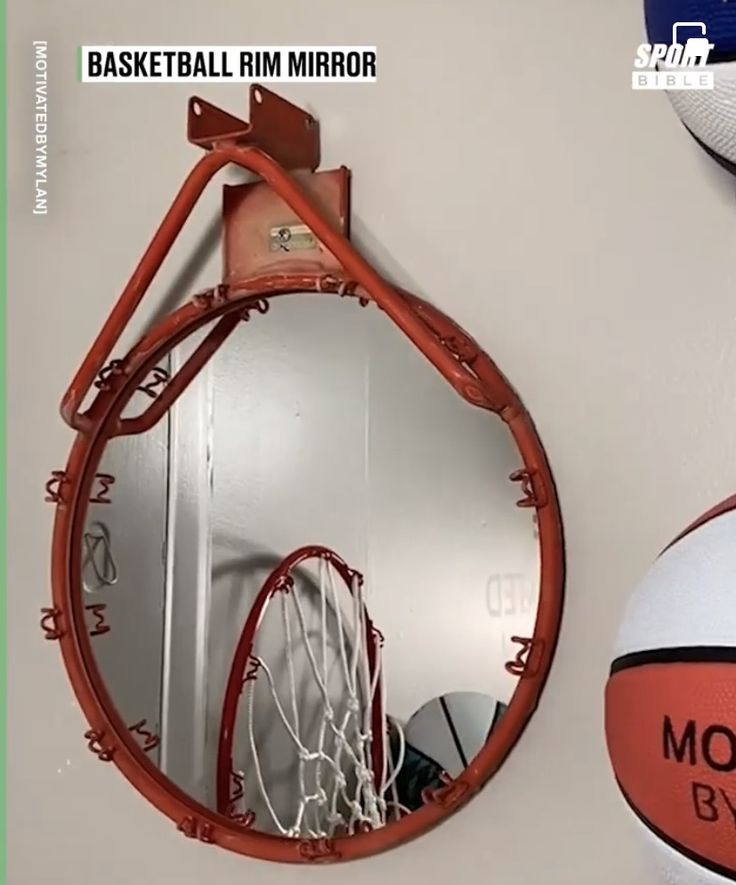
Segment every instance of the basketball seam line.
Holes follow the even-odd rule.
[[[638,667],[656,664],[687,663],[736,663],[736,648],[724,646],[685,646],[634,652],[620,656],[611,663],[610,674],[612,676],[621,671]]]
[[[449,729],[462,765],[464,771],[468,766],[468,762],[465,754],[458,734],[448,708],[444,697],[440,697],[439,702],[444,716]]]

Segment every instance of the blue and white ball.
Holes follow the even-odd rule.
[[[715,74],[715,88],[711,90],[686,90],[670,91],[669,96],[677,114],[690,133],[715,160],[736,175],[736,0],[644,0],[648,42],[672,44],[675,23],[704,23],[709,43],[715,44],[709,56],[707,69]],[[683,27],[682,32],[687,35],[689,30]]]

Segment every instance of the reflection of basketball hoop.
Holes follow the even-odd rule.
[[[227,685],[220,728],[217,770],[217,807],[222,814],[234,814],[232,790],[233,744],[237,712],[242,697],[246,715],[252,772],[271,821],[281,835],[325,837],[384,826],[389,818],[391,803],[385,798],[395,779],[388,743],[388,730],[384,715],[384,693],[380,654],[381,637],[370,620],[363,599],[363,578],[329,549],[314,546],[299,549],[285,559],[264,584],[251,609],[237,645]],[[290,824],[285,823],[273,805],[261,769],[260,753],[254,726],[254,690],[257,679],[268,682],[270,715],[286,730],[286,750],[296,756]],[[308,630],[297,569],[310,559],[318,561],[319,617],[316,639]],[[270,661],[256,651],[259,630],[272,600],[279,602],[285,635],[274,659]],[[317,687],[314,704],[323,710],[318,722],[305,729],[297,695],[306,693],[305,676]],[[343,611],[334,574],[340,578],[350,593],[352,611]],[[280,694],[275,668],[279,658],[286,661],[286,690]],[[297,690],[297,668],[294,661],[297,651],[306,652]],[[265,741],[274,741],[272,730]],[[330,630],[328,610],[334,621]]]
[[[551,662],[560,621],[564,564],[560,515],[550,470],[535,428],[519,397],[476,342],[437,308],[385,281],[348,242],[348,170],[315,172],[319,161],[317,130],[312,117],[260,87],[253,87],[252,122],[247,124],[198,99],[190,103],[189,138],[208,151],[186,181],[63,398],[61,415],[77,434],[64,471],[55,471],[47,486],[47,498],[56,505],[52,557],[53,607],[43,609],[42,628],[47,639],[59,641],[69,677],[89,724],[87,744],[99,759],[110,761],[187,836],[254,857],[285,862],[348,860],[386,850],[429,830],[461,806],[494,774],[515,744],[536,707]],[[89,502],[109,505],[114,477],[98,472],[107,445],[118,436],[143,434],[160,421],[227,338],[243,322],[260,322],[280,295],[299,293],[318,298],[345,297],[357,306],[373,304],[395,324],[464,401],[503,422],[517,446],[521,467],[509,477],[521,485],[518,506],[532,509],[538,518],[541,560],[540,599],[533,635],[516,639],[522,646],[515,663],[518,685],[498,727],[461,774],[428,792],[420,809],[390,820],[380,806],[391,784],[392,753],[387,753],[378,645],[352,571],[337,556],[321,548],[298,551],[280,565],[252,610],[233,672],[258,677],[244,691],[245,709],[256,691],[271,688],[265,669],[254,675],[246,668],[262,622],[253,623],[254,611],[264,611],[279,580],[295,575],[296,566],[323,561],[338,573],[355,605],[355,621],[366,626],[353,631],[352,644],[366,652],[362,670],[371,677],[355,711],[370,716],[370,749],[350,775],[362,790],[358,810],[348,802],[337,819],[296,826],[293,817],[274,834],[260,831],[251,814],[233,814],[230,778],[240,787],[258,779],[255,765],[236,770],[227,744],[239,703],[231,691],[225,703],[217,813],[188,796],[157,769],[139,741],[141,732],[118,714],[101,676],[91,645],[104,630],[88,628],[82,590],[81,557]],[[262,177],[263,181],[225,188],[224,281],[165,316],[123,358],[112,362],[113,351],[204,188],[217,171],[231,162]],[[145,385],[152,395],[141,414],[122,416],[134,393],[177,345],[200,330],[207,332],[179,372]],[[283,227],[291,212],[296,241],[302,224],[311,232],[302,248],[274,257],[264,233]],[[101,372],[104,380],[86,411],[83,406]],[[334,735],[346,755],[346,738]],[[316,707],[323,720],[328,704]],[[316,598],[324,600],[327,583]]]

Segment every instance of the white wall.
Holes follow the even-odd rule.
[[[316,0],[310,3],[179,3],[12,0],[9,13],[10,378],[9,797],[10,880],[14,885],[168,883],[235,883],[254,873],[264,882],[305,879],[395,882],[410,875],[441,883],[463,868],[465,881],[523,885],[649,885],[653,880],[609,775],[602,736],[602,690],[612,636],[628,590],[661,545],[695,515],[733,490],[736,479],[732,380],[736,369],[736,312],[733,307],[734,187],[697,153],[661,96],[631,94],[628,71],[641,28],[639,3],[461,3]],[[185,839],[110,767],[96,763],[81,738],[84,727],[53,644],[41,640],[37,610],[48,602],[48,544],[53,510],[41,500],[46,475],[63,462],[72,436],[57,417],[58,399],[196,154],[184,139],[186,87],[100,87],[75,84],[75,47],[81,43],[376,43],[381,56],[377,86],[289,86],[283,92],[320,115],[326,166],[343,162],[354,168],[355,239],[392,277],[434,300],[474,334],[514,381],[534,416],[555,470],[566,522],[569,575],[562,641],[541,708],[516,751],[489,788],[452,820],[418,842],[353,867],[301,871],[264,866]],[[33,39],[50,40],[50,216],[32,216],[32,46]],[[217,253],[196,280],[186,273],[186,258],[216,217],[219,191],[213,188],[156,286],[159,295],[179,279],[185,293],[217,276]],[[244,89],[214,86],[200,91],[236,111],[244,107]]]

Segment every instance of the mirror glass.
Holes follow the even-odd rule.
[[[164,419],[143,435],[116,438],[106,448],[98,470],[116,477],[105,503],[90,503],[81,554],[84,598],[97,666],[121,715],[152,762],[193,798],[266,832],[294,835],[342,832],[419,808],[424,790],[441,785],[443,773],[457,777],[503,716],[518,680],[504,668],[520,649],[510,637],[533,635],[539,592],[540,557],[534,510],[516,507],[520,489],[508,476],[522,465],[512,437],[500,418],[465,403],[380,311],[350,298],[296,294],[271,299],[269,312],[241,323]],[[282,574],[281,586],[258,612],[261,587],[287,556],[306,545],[322,545],[363,576],[363,584],[322,557],[307,558]],[[207,327],[177,347],[160,367],[173,375],[211,327]],[[230,750],[222,757],[223,707],[229,682],[238,688],[229,724]],[[123,415],[139,414],[150,402],[151,390],[138,389]],[[218,754],[228,762],[226,803],[218,792]],[[242,638],[251,615],[253,647]],[[248,665],[233,668],[239,645]]]

